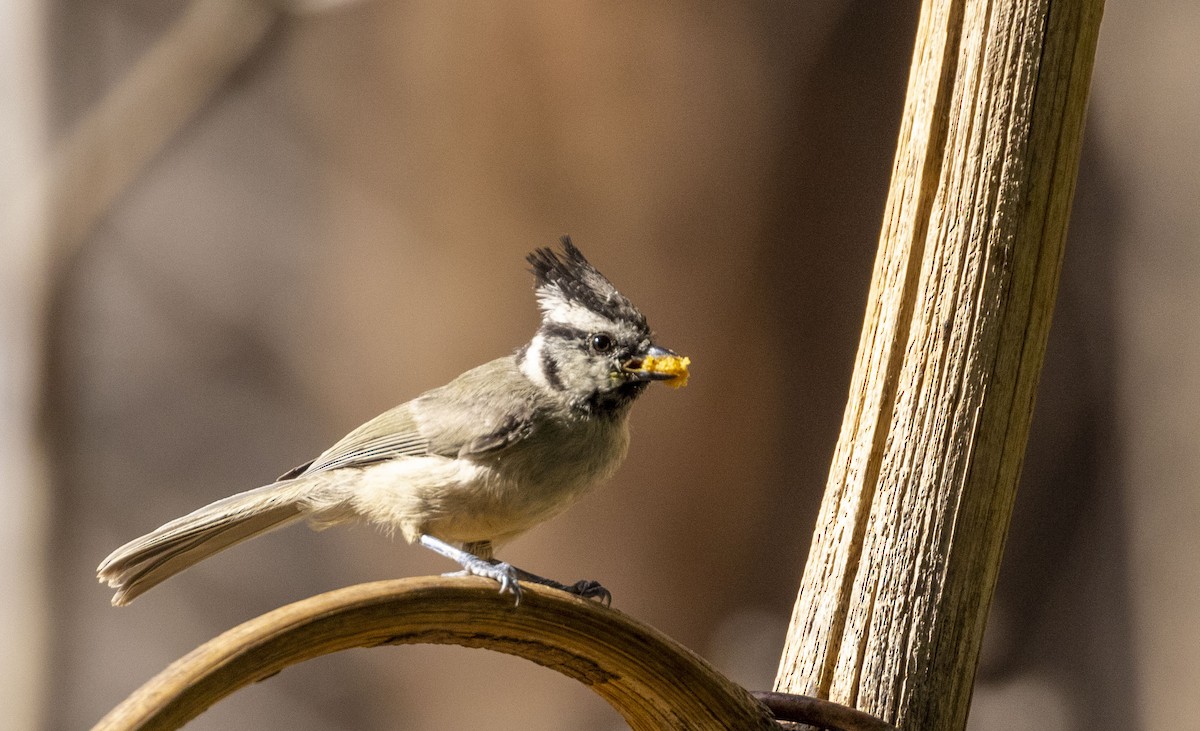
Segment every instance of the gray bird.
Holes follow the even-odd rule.
[[[304,518],[314,529],[363,520],[459,562],[465,574],[489,577],[520,601],[520,580],[542,583],[607,603],[612,596],[597,582],[581,581],[568,587],[493,559],[492,546],[505,542],[565,509],[598,482],[610,477],[625,457],[629,441],[628,418],[631,405],[651,381],[686,382],[688,360],[653,344],[645,316],[564,237],[561,254],[544,247],[528,255],[543,321],[531,341],[512,354],[486,363],[361,425],[315,459],[284,474],[272,484],[227,497],[170,522],[114,551],[98,567],[98,578],[117,590],[111,603],[122,606],[169,577],[232,545]]]

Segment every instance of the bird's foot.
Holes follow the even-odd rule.
[[[468,560],[460,571],[448,571],[442,576],[480,576],[498,583],[502,594],[512,594],[517,604],[521,604],[521,583],[517,581],[517,569],[510,564],[497,561],[485,561],[480,557],[477,563]]]
[[[517,569],[506,562],[488,561],[472,556],[473,561],[469,559],[463,562],[464,569],[463,573],[491,579],[497,582],[500,586],[499,590],[501,594],[510,593],[514,596],[515,605],[519,605],[521,598],[521,588],[518,579],[519,574]]]
[[[595,599],[605,606],[611,606],[612,598],[611,592],[598,582],[593,580],[580,580],[571,585],[566,585],[552,579],[545,578],[521,569],[515,569],[520,580],[530,583],[536,583],[553,588],[587,599]]]
[[[586,599],[595,599],[605,606],[611,606],[612,600],[612,595],[610,591],[598,582],[593,580],[580,580],[569,586],[562,586],[562,590]]]
[[[512,593],[516,605],[520,605],[521,589],[518,579],[519,571],[508,563],[482,558],[457,548],[431,536],[421,535],[420,542],[426,547],[459,563],[464,570],[445,575],[452,576],[472,575],[492,579],[500,585],[500,594]]]
[[[490,557],[484,558],[471,552],[465,551],[429,535],[421,535],[419,539],[421,544],[434,551],[459,563],[463,570],[445,576],[473,575],[489,578],[499,583],[501,594],[512,593],[518,606],[521,598],[521,581],[548,586],[589,600],[594,599],[606,606],[611,606],[612,594],[598,582],[590,580],[580,580],[569,586],[531,573]],[[490,542],[469,545],[484,547],[490,553]]]

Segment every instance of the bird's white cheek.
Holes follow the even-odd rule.
[[[519,366],[521,372],[534,383],[542,387],[548,387],[548,381],[543,371],[542,356],[545,341],[542,335],[538,334],[531,341]]]

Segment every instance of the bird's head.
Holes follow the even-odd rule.
[[[535,277],[535,291],[542,314],[542,325],[520,356],[520,368],[531,380],[569,402],[573,408],[592,413],[619,413],[655,379],[681,386],[687,377],[687,359],[654,344],[645,316],[596,269],[572,243],[569,237],[562,237],[562,253],[541,247],[527,257]]]

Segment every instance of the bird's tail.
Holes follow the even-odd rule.
[[[116,589],[111,603],[116,606],[124,605],[162,581],[212,555],[242,541],[288,524],[304,516],[310,509],[304,480],[285,480],[220,500],[166,524],[153,531],[118,548],[101,563],[97,570],[99,580]]]

